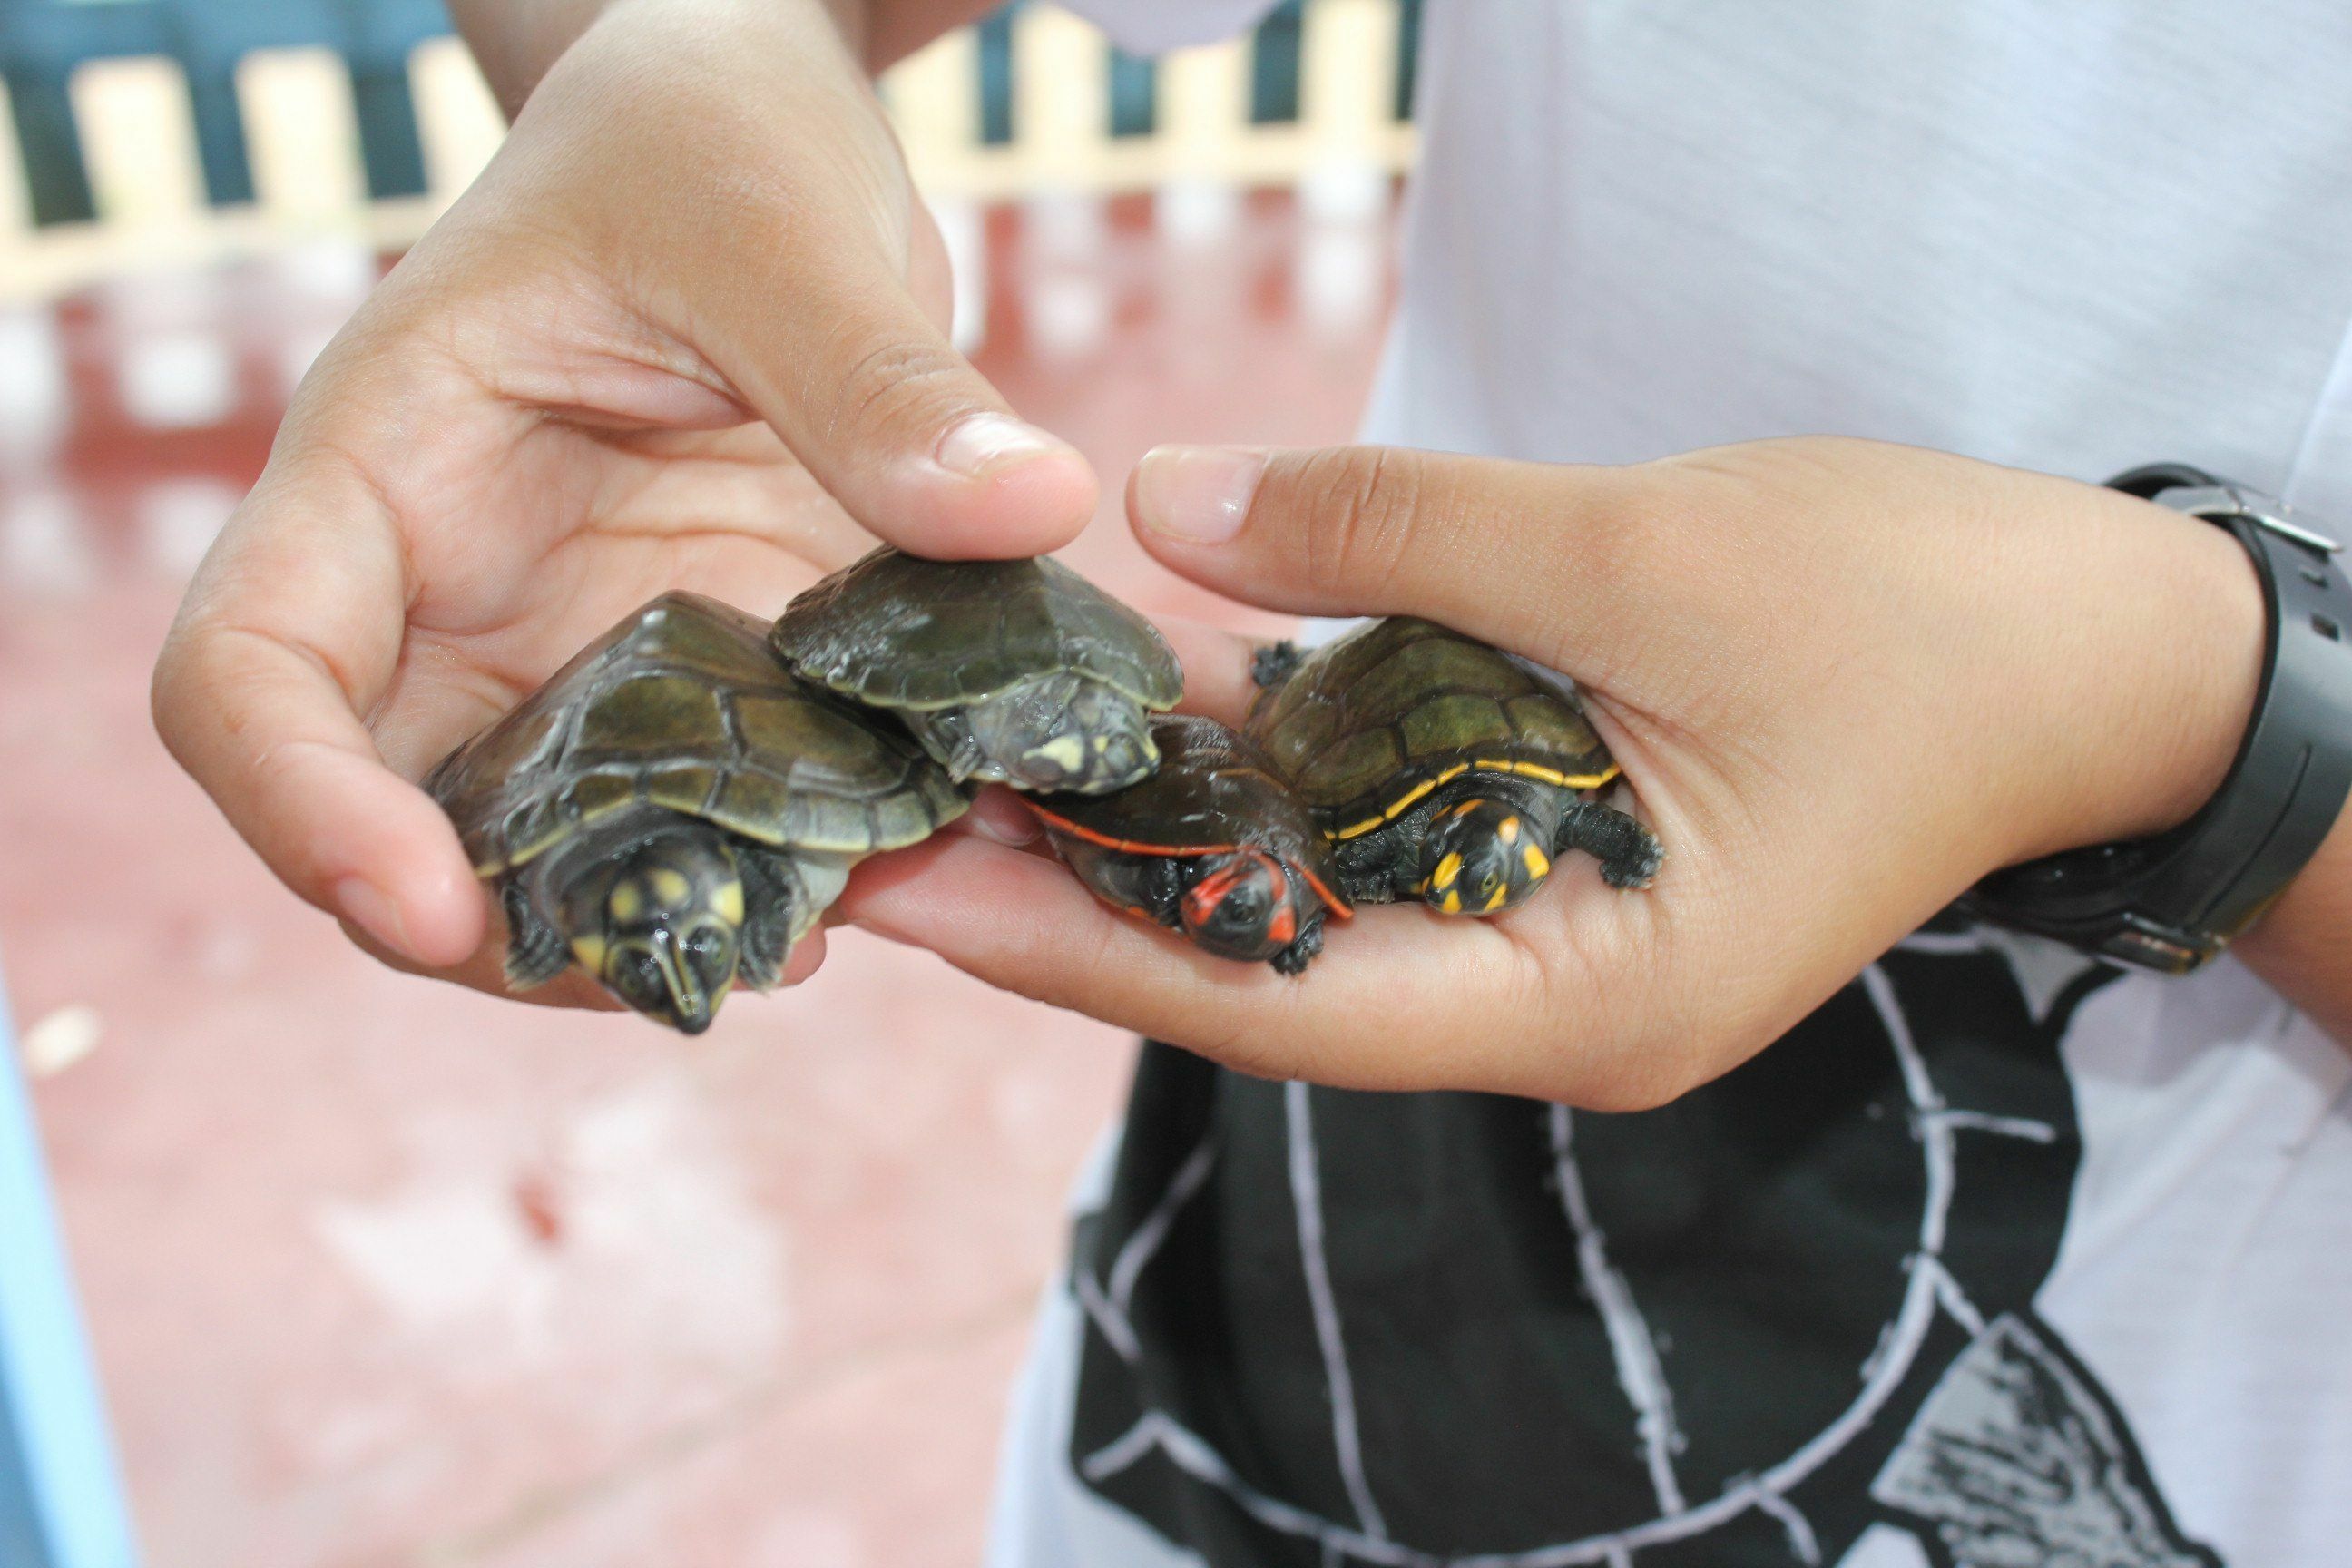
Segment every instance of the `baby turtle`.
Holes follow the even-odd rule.
[[[1267,961],[1279,973],[1297,975],[1321,951],[1326,918],[1350,919],[1350,904],[1339,894],[1331,850],[1303,804],[1279,781],[1264,753],[1242,737],[1205,718],[1167,715],[1150,721],[1160,764],[1149,779],[1114,795],[1055,795],[1030,802],[1062,857],[1097,896],[1119,910],[1182,933],[1206,952],[1242,961]]]
[[[1583,797],[1617,777],[1620,771],[1565,680],[1474,639],[1419,618],[1393,617],[1370,624],[1303,657],[1286,642],[1261,653],[1253,670],[1262,687],[1245,726],[1311,808],[1335,846],[1341,889],[1355,901],[1383,902],[1416,896],[1445,914],[1490,915],[1517,905],[1546,879],[1555,855],[1577,847],[1599,858],[1604,879],[1618,888],[1646,888],[1663,861],[1663,847],[1635,818]]]
[[[885,546],[815,585],[793,600],[772,632],[772,646],[799,674],[873,707],[892,710],[957,781],[1002,782],[1024,790],[1103,793],[1135,784],[1157,765],[1145,711],[1171,709],[1181,695],[1181,672],[1172,651],[1146,619],[1050,558],[955,563],[925,560]]]
[[[764,644],[764,623],[697,595],[668,594],[653,600],[583,651],[521,705],[447,756],[425,782],[456,825],[478,874],[496,885],[510,931],[505,973],[519,989],[542,984],[573,962],[631,1007],[689,1035],[705,1030],[735,978],[761,990],[777,983],[792,947],[840,893],[851,865],[868,853],[915,843],[966,810],[968,801],[904,735],[783,670]]]

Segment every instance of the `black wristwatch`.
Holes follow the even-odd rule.
[[[2340,533],[2293,512],[2284,502],[2183,465],[2160,465],[2124,473],[2109,486],[2228,528],[2249,552],[2263,584],[2269,617],[2265,663],[2252,722],[2226,779],[2213,799],[2185,825],[2151,839],[2072,850],[2006,869],[1980,882],[1961,902],[1964,911],[2133,964],[2176,973],[2198,969],[2254,920],[2299,872],[2330,832],[2352,791],[2352,588],[2339,564]]]

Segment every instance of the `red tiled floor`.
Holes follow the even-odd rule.
[[[1058,1257],[1061,1194],[1123,1087],[1127,1044],[1101,1027],[991,993],[919,956],[845,933],[815,983],[767,1003],[736,1002],[713,1034],[688,1045],[635,1023],[505,1005],[383,971],[347,948],[329,922],[279,891],[159,751],[145,720],[145,673],[189,565],[261,460],[289,384],[366,285],[367,259],[324,250],[195,276],[129,280],[0,326],[0,947],[20,1026],[86,1005],[102,1030],[97,1050],[36,1089],[149,1555],[159,1568],[731,1564],[919,1568],[973,1561],[1002,1405],[1035,1292]],[[1162,239],[1145,201],[988,215],[985,369],[1025,412],[1077,442],[1111,483],[1156,439],[1328,440],[1346,433],[1368,378],[1388,281],[1384,230],[1311,230],[1282,200],[1253,198],[1222,237]],[[1150,565],[1109,515],[1071,553],[1086,571],[1145,606],[1202,616],[1219,606]]]

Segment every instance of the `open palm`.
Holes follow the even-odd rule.
[[[696,590],[762,614],[882,538],[939,556],[1027,555],[1066,543],[1091,513],[1095,480],[1077,453],[1017,420],[944,337],[950,285],[937,231],[914,199],[871,94],[846,58],[803,47],[746,53],[653,10],[617,19],[574,47],[535,93],[492,168],[382,286],[305,379],[263,476],[203,565],[156,670],[155,717],[168,744],[289,888],[341,918],[384,957],[499,989],[495,931],[452,828],[413,780],[621,617],[665,589]],[[700,93],[646,90],[660,61]],[[594,988],[565,983],[541,994],[586,1003]]]

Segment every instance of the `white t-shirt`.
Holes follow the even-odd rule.
[[[1649,1232],[1674,1172],[1613,1182],[1684,1121],[1625,1128],[1552,1111],[1474,1185],[1504,1205],[1516,1180],[1576,1245],[1551,1262],[1444,1256],[1502,1290],[1547,1266],[1567,1281],[1434,1368],[1425,1347],[1466,1316],[1398,1306],[1437,1272],[1393,1181],[1348,1151],[1453,1138],[1497,1112],[1219,1082],[1149,1094],[1088,1194],[1070,1287],[1052,1292],[1007,1450],[993,1568],[1166,1568],[1208,1562],[1727,1564],[2335,1568],[2352,1562],[2352,1058],[2232,962],[2182,982],[2108,973],[2050,944],[1955,928],[1924,933],[1852,987],[1789,1058],[1865,1036],[1906,1070],[1865,1112],[1924,1162],[1917,1237],[1887,1261],[1884,1325],[1845,1362],[1853,1382],[1802,1441],[1744,1451],[1725,1414],[1802,1355],[1736,1354],[1737,1332],[1670,1335],[1677,1231]],[[2090,479],[2158,458],[2191,462],[2283,494],[2321,517],[2352,518],[2352,7],[2314,0],[1765,5],[1751,0],[1440,0],[1427,9],[1402,301],[1365,431],[1368,439],[1538,459],[1627,461],[1724,441],[1812,431],[1895,439]],[[1223,1279],[1156,1279],[1177,1266],[1241,1270],[1232,1232],[1258,1201],[1238,1163],[1250,1138],[1287,1148],[1280,1220],[1303,1274],[1296,1345],[1318,1361],[1311,1421],[1294,1428],[1264,1387],[1287,1366],[1252,1339],[1270,1295]],[[1545,1535],[1544,1444],[1611,1414],[1624,1415],[1625,1507],[1579,1500]],[[1264,8],[1249,0],[1088,0],[1084,7],[1139,50],[1233,31]],[[1446,1411],[1439,1371],[1475,1389],[1481,1353],[1539,1368],[1578,1366],[1580,1313],[1602,1360],[1559,1401]],[[2042,1149],[2063,1151],[2038,1262],[2019,1264],[1997,1189],[2031,1185]],[[1482,1408],[1522,1433],[1510,1486],[1426,1479],[1455,1450],[1483,1452]],[[1766,1321],[1811,1347],[1749,1257],[1740,1328]],[[2000,1098],[2038,1049],[2057,1098]],[[1198,1119],[1199,1142],[1151,1152],[1170,1117]],[[1780,1105],[1753,1082],[1726,1089],[1725,1106]],[[1609,1248],[1627,1235],[1655,1246],[1630,1261]]]

